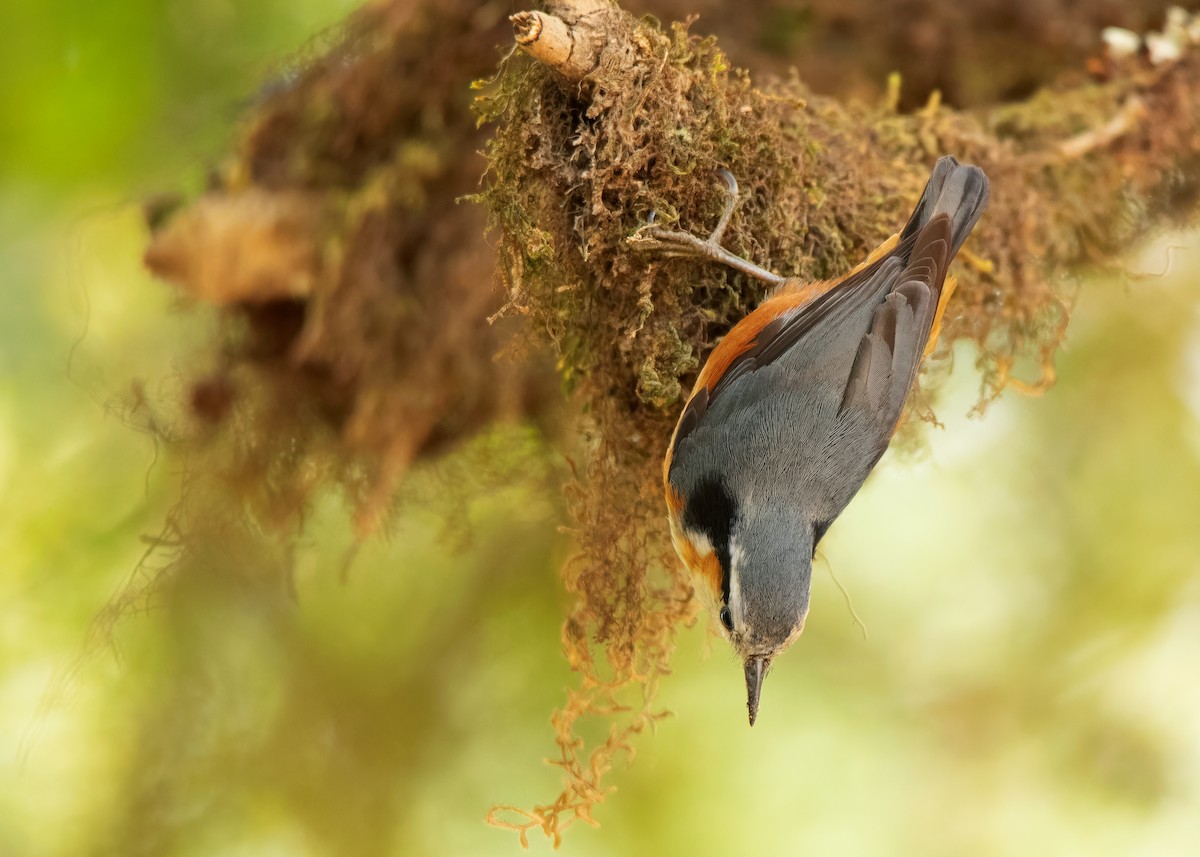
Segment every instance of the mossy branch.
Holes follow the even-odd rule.
[[[542,73],[513,62],[494,86],[507,90],[501,109],[485,108],[500,124],[490,150],[491,182],[485,196],[500,238],[511,307],[547,323],[573,378],[605,371],[604,388],[628,397],[630,407],[672,405],[701,353],[761,296],[761,287],[702,261],[666,261],[636,254],[631,244],[650,211],[698,234],[707,233],[720,202],[715,169],[728,166],[748,192],[728,232],[728,245],[759,264],[793,276],[820,278],[846,270],[899,224],[935,157],[946,152],[983,165],[994,181],[993,204],[971,244],[947,341],[968,336],[979,343],[994,388],[1018,356],[1041,356],[1058,338],[1060,301],[1053,286],[1063,272],[1080,263],[1111,261],[1145,232],[1174,218],[1190,217],[1198,190],[1197,100],[1200,93],[1200,51],[1185,28],[1177,52],[1157,64],[1142,57],[1110,58],[1096,77],[1073,87],[1043,91],[1027,102],[982,111],[956,112],[941,106],[935,95],[924,110],[902,116],[887,106],[855,107],[815,96],[796,80],[757,86],[728,63],[713,42],[611,14],[603,49],[584,78],[553,60]]]
[[[761,266],[791,276],[818,280],[844,273],[903,223],[936,157],[949,153],[984,167],[993,182],[992,204],[956,267],[960,284],[942,332],[942,354],[957,339],[976,343],[989,398],[1011,383],[1032,391],[1049,385],[1070,302],[1060,288],[1066,273],[1082,265],[1112,264],[1139,238],[1157,227],[1195,217],[1200,184],[1200,47],[1188,16],[1173,34],[1180,50],[1166,57],[1100,55],[1088,80],[1042,92],[1021,104],[960,113],[943,106],[935,92],[923,110],[900,115],[893,100],[859,107],[816,96],[796,79],[758,84],[730,65],[713,40],[691,36],[683,25],[665,31],[608,7],[603,47],[593,61],[567,68],[556,52],[529,51],[535,62],[510,60],[488,87],[483,116],[497,123],[489,148],[487,204],[499,243],[500,270],[508,289],[508,310],[532,318],[553,342],[561,369],[587,402],[592,449],[574,507],[581,553],[567,569],[568,586],[579,594],[565,643],[572,665],[583,677],[556,723],[566,781],[556,802],[492,820],[522,831],[537,827],[553,838],[605,795],[598,783],[616,751],[655,716],[647,693],[632,707],[609,741],[585,752],[573,735],[576,720],[590,712],[615,710],[614,699],[631,687],[652,688],[666,669],[689,589],[654,563],[666,549],[657,494],[658,468],[682,396],[707,349],[764,295],[764,284],[702,258],[671,258],[639,252],[652,213],[672,228],[706,236],[722,210],[717,170],[730,169],[744,190],[739,207],[725,233],[724,246]],[[1016,382],[1012,371],[1026,357],[1036,377]],[[528,38],[530,18],[516,15],[517,40]],[[605,649],[603,662],[589,653],[593,639]],[[553,38],[570,42],[569,24]]]

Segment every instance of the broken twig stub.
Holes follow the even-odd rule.
[[[533,11],[516,13],[510,17],[517,44],[532,57],[570,80],[582,80],[599,65],[602,52],[608,42],[609,25],[617,13],[616,8],[604,0],[566,0],[561,2],[547,4],[550,12]]]

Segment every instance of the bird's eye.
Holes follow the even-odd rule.
[[[723,626],[729,631],[733,631],[733,619],[731,611],[728,606],[722,606],[719,613],[719,618]]]

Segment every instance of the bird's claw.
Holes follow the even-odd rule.
[[[723,167],[717,170],[717,175],[725,186],[727,199],[721,218],[709,237],[708,242],[719,246],[737,205],[739,190],[737,180],[730,171]]]
[[[716,172],[726,192],[726,202],[721,216],[716,226],[707,238],[703,239],[683,231],[666,229],[656,225],[657,213],[654,209],[647,215],[646,223],[627,241],[639,249],[658,253],[667,258],[692,257],[697,256],[721,263],[773,285],[779,284],[785,279],[733,254],[720,245],[736,208],[739,194],[738,182],[730,171],[722,167]]]

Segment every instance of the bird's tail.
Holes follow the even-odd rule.
[[[989,195],[989,182],[983,171],[977,166],[960,164],[954,157],[946,156],[938,160],[922,195],[900,237],[900,243],[915,235],[938,214],[948,214],[951,222],[951,244],[948,260],[954,257],[987,206]]]

